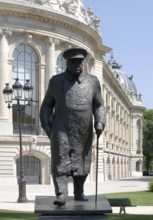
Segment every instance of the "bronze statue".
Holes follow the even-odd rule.
[[[56,199],[53,204],[61,206],[65,204],[68,193],[67,184],[68,186],[68,177],[72,175],[74,187],[74,199],[78,201],[88,201],[84,194],[84,185],[86,178],[90,171],[91,157],[91,149],[93,138],[93,115],[94,117],[94,127],[99,138],[105,126],[105,111],[101,94],[101,89],[99,81],[96,76],[82,72],[82,63],[87,55],[87,51],[82,48],[72,48],[65,51],[63,55],[67,62],[67,67],[64,73],[53,76],[50,80],[48,88],[40,110],[40,118],[42,126],[51,141],[51,171],[55,189]]]

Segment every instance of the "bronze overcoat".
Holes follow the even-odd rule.
[[[42,104],[40,112],[40,118],[42,126],[45,130],[46,125],[51,127],[51,132],[50,136],[51,144],[51,166],[52,174],[60,175],[63,174],[83,175],[87,175],[90,171],[91,155],[91,149],[93,137],[93,115],[95,123],[100,122],[105,126],[105,111],[101,94],[101,90],[99,81],[96,76],[91,75],[83,73],[76,79],[66,71],[58,75],[54,76],[50,79],[49,86]]]

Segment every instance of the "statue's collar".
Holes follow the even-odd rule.
[[[67,71],[65,71],[64,75],[64,79],[65,78],[70,81],[73,81],[75,79],[79,81],[77,82],[81,82],[85,79],[86,75],[84,72],[81,73],[78,78],[76,78],[71,74]]]

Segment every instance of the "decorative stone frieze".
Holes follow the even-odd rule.
[[[68,16],[72,16],[76,19],[78,19],[83,22],[90,26],[90,27],[96,29],[94,30],[99,31],[100,20],[97,16],[93,17],[93,13],[90,7],[87,11],[86,11],[82,2],[82,0],[16,0],[15,3],[17,4],[22,4],[33,7],[36,6],[36,10],[39,10],[38,7],[44,8],[47,10],[53,10],[58,11],[63,14],[65,14]],[[13,0],[9,0],[10,4],[12,1],[14,4],[14,1]]]
[[[20,12],[12,10],[1,10],[0,8],[0,16],[3,15],[8,15],[17,16],[19,20],[20,18],[29,19],[42,22],[51,26],[53,26],[53,29],[58,27],[60,30],[60,27],[63,27],[64,29],[69,31],[75,34],[75,36],[79,36],[87,40],[85,41],[89,41],[91,45],[95,46],[99,49],[101,44],[100,35],[96,34],[98,36],[92,37],[94,36],[91,30],[87,30],[88,27],[86,25],[86,29],[85,27],[80,28],[82,27],[79,25],[79,21],[75,21],[78,23],[74,24],[75,23],[71,24],[64,21],[64,18],[61,18],[61,15],[57,20],[57,17],[52,18],[49,14],[45,16],[43,13],[39,13],[39,15],[37,12],[33,13],[29,11],[30,12]],[[34,34],[40,34],[38,30],[36,30],[35,32],[34,30]],[[97,45],[97,41],[98,37],[100,41],[100,45]],[[46,36],[47,34],[47,29],[46,31]],[[19,29],[18,31],[20,31]],[[24,31],[23,29],[22,31]]]

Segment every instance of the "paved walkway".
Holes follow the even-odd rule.
[[[142,177],[138,178],[132,178],[124,179],[117,181],[109,181],[103,182],[98,184],[98,194],[102,194],[116,192],[125,192],[140,191],[147,190],[148,188],[148,184],[149,180],[153,178],[153,177]],[[12,185],[0,185],[0,209],[7,210],[31,211],[33,212],[34,210],[34,203],[32,202],[24,203],[17,203],[18,195],[18,186],[16,185],[10,186]],[[29,201],[35,200],[35,196],[43,196],[54,195],[54,187],[49,185],[27,185],[26,189],[27,193],[27,197]],[[149,214],[153,215],[153,206],[139,206],[135,207],[128,207],[126,208],[126,212],[130,214],[145,214],[145,215]],[[86,183],[85,186],[85,194],[88,195],[94,195],[95,193],[95,183]],[[69,187],[69,195],[73,195],[73,186],[70,182]],[[119,212],[119,208],[113,208],[113,213],[117,213]]]

